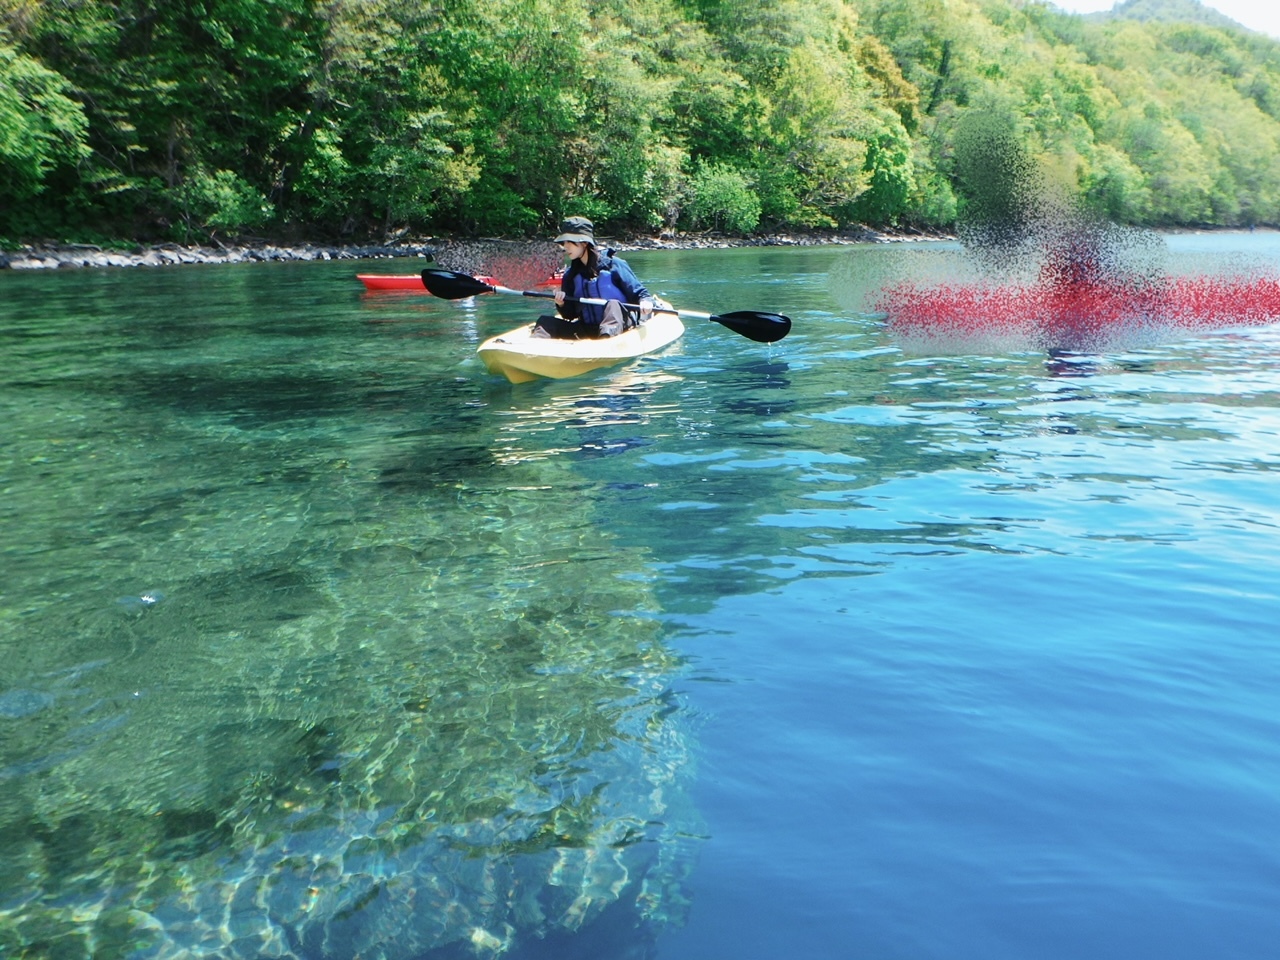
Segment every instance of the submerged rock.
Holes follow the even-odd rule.
[[[23,688],[17,688],[0,692],[0,719],[21,719],[37,713],[52,705],[55,701],[53,696],[47,693]]]
[[[290,525],[283,551],[267,538],[226,554],[221,540],[208,536],[219,570],[173,569],[162,614],[61,622],[45,617],[30,627],[47,646],[86,624],[102,634],[93,643],[129,653],[73,681],[79,709],[49,712],[47,722],[9,727],[29,734],[0,795],[0,954],[27,955],[54,941],[68,960],[276,956],[328,960],[519,956],[523,946],[613,922],[646,929],[682,916],[681,881],[691,859],[687,734],[670,690],[681,661],[664,648],[646,578],[564,575],[606,553],[614,570],[643,569],[648,556],[621,548],[573,511],[547,511],[541,490],[563,488],[573,474],[554,464],[501,465],[493,457],[466,462],[467,495],[454,485],[428,508],[384,509],[379,524]],[[49,704],[29,690],[0,701],[25,716]],[[317,514],[348,509],[317,484],[307,500]],[[155,591],[123,601],[137,615],[160,601]],[[387,476],[401,476],[405,464],[388,463]],[[91,723],[104,710],[117,723]],[[152,693],[134,696],[141,677]]]

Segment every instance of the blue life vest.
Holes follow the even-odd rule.
[[[638,304],[642,298],[650,296],[624,259],[614,257],[608,252],[600,256],[598,264],[600,272],[596,278],[588,279],[583,274],[581,264],[577,261],[571,264],[562,281],[562,287],[567,297],[614,300],[626,303]],[[599,305],[566,303],[561,309],[562,315],[572,318],[579,317],[586,323],[597,327],[603,318],[603,307]]]

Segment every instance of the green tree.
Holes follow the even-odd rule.
[[[429,59],[437,66],[456,103],[467,110],[477,172],[473,185],[446,214],[448,225],[483,234],[532,233],[554,223],[564,196],[591,192],[581,173],[591,168],[598,147],[588,133],[587,112],[588,19],[582,4],[573,0],[460,0],[441,10],[440,29],[432,39]]]
[[[1082,175],[1081,187],[1085,205],[1096,214],[1122,224],[1142,223],[1151,204],[1151,191],[1144,174],[1125,152],[1109,144],[1099,144],[1086,171]]]
[[[30,200],[45,189],[47,176],[56,168],[76,164],[90,152],[86,142],[88,125],[80,104],[70,97],[70,85],[65,78],[4,42],[0,33],[0,208]]]
[[[341,233],[370,229],[386,234],[428,223],[459,203],[480,173],[473,138],[468,132],[475,109],[470,102],[459,102],[436,61],[435,51],[444,44],[442,22],[415,0],[335,0],[326,7],[327,36],[308,86],[310,103],[297,133],[300,168],[287,181],[296,194],[289,215],[318,221]]]
[[[176,4],[150,0],[65,0],[41,5],[27,44],[45,64],[66,76],[83,93],[93,159],[82,180],[104,204],[123,216],[126,210],[144,210],[156,224],[178,221],[190,195],[185,179],[209,170],[227,170],[252,188],[279,200],[306,102],[307,78],[324,28],[309,0],[213,0]]]
[[[870,127],[867,94],[846,66],[809,43],[794,51],[774,86],[772,110],[768,120],[769,142],[760,146],[758,165],[762,182],[767,185],[762,198],[766,216],[775,223],[804,226],[834,226],[833,210],[851,204],[869,185],[865,131]]]
[[[689,216],[694,226],[705,226],[736,234],[751,233],[759,223],[761,215],[761,202],[746,176],[733,168],[719,164],[699,165],[692,179],[691,189],[692,199],[688,208]]]

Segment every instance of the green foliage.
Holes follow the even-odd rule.
[[[907,214],[904,218],[930,228],[948,228],[956,222],[959,209],[959,201],[950,181],[930,165],[917,169],[916,185]],[[922,152],[928,162],[927,152]]]
[[[584,136],[587,21],[579,3],[562,0],[459,0],[440,11],[436,33],[426,39],[428,60],[437,66],[446,91],[443,102],[466,109],[466,131],[474,151],[475,177],[472,186],[443,217],[445,225],[483,234],[526,233],[541,224],[549,228],[559,214],[557,209],[578,168],[593,159],[596,144]],[[589,190],[594,186],[578,180],[579,189]]]
[[[202,169],[197,169],[186,176],[177,192],[183,207],[182,233],[184,239],[193,239],[203,229],[231,234],[238,234],[263,225],[272,217],[273,209],[266,197],[232,171],[218,170],[211,173]]]
[[[199,180],[203,171],[228,171],[277,203],[283,198],[307,107],[308,72],[325,31],[309,0],[204,0],[200,3],[167,4],[148,0],[65,0],[42,3],[23,46],[70,80],[79,93],[89,124],[90,156],[79,177],[103,208],[139,211],[146,224],[129,223],[136,232],[189,231],[192,196],[210,196],[209,184],[184,185],[189,178]],[[209,210],[228,209],[209,199]]]
[[[866,190],[851,203],[839,208],[844,214],[843,219],[885,224],[895,224],[912,214],[919,188],[917,180],[913,144],[897,113],[879,116],[880,122],[876,131],[867,137],[864,170],[869,176]]]
[[[444,76],[435,49],[445,44],[445,25],[411,0],[336,0],[326,7],[328,41],[309,77],[309,105],[297,133],[295,165],[286,167],[282,179],[290,214],[337,232],[388,232],[441,215],[462,197],[480,175],[473,138],[468,131],[474,111],[471,101],[458,101]]]
[[[87,123],[80,105],[68,96],[70,86],[66,79],[5,43],[0,34],[0,203],[13,203],[30,200],[45,189],[47,176],[57,167],[76,163],[89,153],[86,143]]]
[[[1085,20],[1032,0],[600,0],[210,0],[178,4],[149,0],[0,0],[0,229],[9,235],[180,237],[253,232],[339,236],[448,231],[487,235],[538,235],[568,212],[586,213],[614,234],[694,223],[734,232],[870,223],[951,226],[959,215],[1015,202],[979,177],[1014,162],[1104,216],[1135,224],[1280,223],[1280,43],[1193,15],[1196,6],[1151,0],[1126,4],[1111,17]],[[995,140],[977,135],[994,105],[1005,131]]]
[[[1107,144],[1100,144],[1081,184],[1085,205],[1098,215],[1121,224],[1130,224],[1142,221],[1151,204],[1151,190],[1141,170],[1124,152]]]
[[[693,176],[691,187],[692,199],[688,207],[689,218],[694,226],[705,226],[735,234],[750,233],[758,226],[761,216],[761,202],[745,174],[719,163],[700,166]]]

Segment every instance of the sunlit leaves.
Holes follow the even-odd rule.
[[[12,201],[31,197],[43,190],[46,176],[59,164],[73,164],[89,152],[85,142],[87,123],[79,104],[69,97],[69,85],[66,79],[0,41],[0,199]]]
[[[773,107],[768,123],[773,148],[763,166],[770,171],[775,188],[767,198],[773,207],[769,212],[779,220],[811,226],[835,226],[827,210],[850,202],[866,189],[869,178],[864,168],[867,147],[863,137],[867,100],[865,90],[842,62],[809,43],[794,51],[780,71],[774,88]]]
[[[189,172],[182,182],[181,195],[188,222],[232,234],[260,227],[271,218],[273,210],[266,197],[232,171],[224,170],[209,171],[199,168]]]
[[[761,214],[761,205],[759,197],[746,177],[741,172],[722,164],[700,165],[694,175],[692,185],[692,200],[688,212],[693,224],[738,233],[748,233],[757,227]]]

